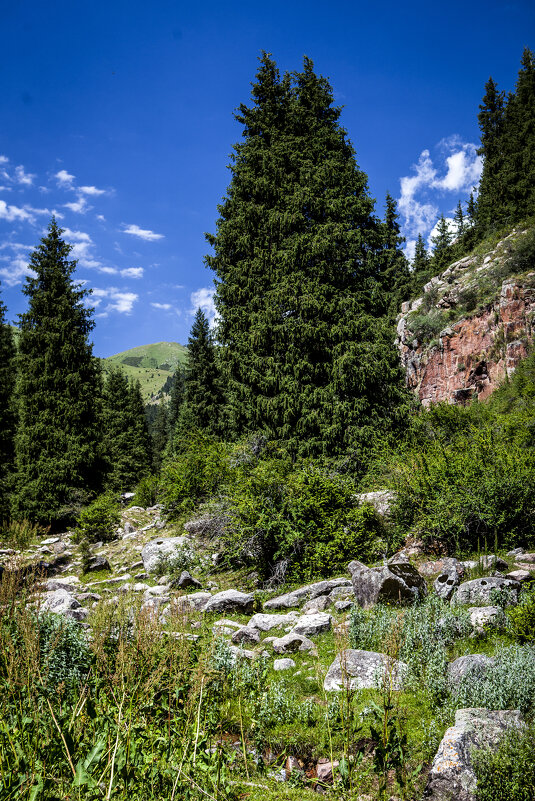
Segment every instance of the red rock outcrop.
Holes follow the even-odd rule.
[[[422,299],[404,305],[398,324],[398,344],[402,362],[406,370],[408,386],[415,391],[424,406],[441,401],[464,403],[475,397],[487,398],[504,378],[512,373],[521,359],[526,357],[535,332],[535,272],[521,278],[509,278],[504,280],[496,300],[478,313],[455,322],[440,332],[437,345],[417,341],[410,329],[411,313],[419,309]],[[425,288],[440,287],[448,292],[436,303],[436,308],[444,308],[444,299],[451,297],[451,288],[444,285],[444,275],[434,280]],[[466,268],[471,262],[467,259],[457,263],[457,270]]]

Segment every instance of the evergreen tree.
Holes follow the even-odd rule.
[[[109,372],[105,381],[103,398],[104,434],[104,450],[108,468],[105,486],[114,491],[131,491],[143,476],[147,475],[149,471],[151,449],[139,383],[130,382],[121,367],[114,367]]]
[[[504,213],[502,199],[503,187],[503,163],[504,93],[499,91],[493,79],[490,77],[485,87],[485,94],[479,108],[478,120],[481,133],[481,146],[477,152],[483,157],[483,169],[480,182],[477,210],[477,223],[482,232],[502,223],[504,219]]]
[[[16,515],[45,523],[71,519],[81,504],[101,485],[99,405],[100,401],[100,368],[87,337],[95,325],[91,318],[92,310],[87,308],[84,301],[89,293],[73,282],[72,277],[77,262],[68,260],[71,247],[61,239],[62,232],[53,217],[48,232],[30,258],[30,265],[36,276],[27,278],[23,291],[28,298],[28,310],[20,316],[17,393],[19,422],[16,438],[16,489],[13,500],[13,510]]]
[[[181,406],[184,400],[185,386],[185,370],[182,366],[177,366],[170,394],[168,411],[167,412],[169,434],[170,438],[176,427],[177,422]]]
[[[448,220],[442,214],[439,219],[436,229],[436,234],[431,239],[433,246],[433,257],[432,268],[436,274],[445,268],[448,264],[452,256],[450,248],[452,241],[452,235],[450,229]]]
[[[152,465],[155,472],[158,473],[161,467],[163,457],[169,438],[169,432],[168,409],[167,404],[163,403],[158,404],[154,422],[151,433],[152,441]]]
[[[216,253],[205,261],[217,273],[215,302],[219,313],[218,332],[230,418],[234,433],[262,430],[275,439],[284,441],[293,454],[337,453],[369,439],[371,428],[388,426],[400,403],[398,361],[392,345],[392,332],[379,318],[385,308],[381,290],[381,226],[374,216],[365,174],[356,166],[354,151],[338,121],[341,110],[333,105],[332,90],[326,79],[315,75],[311,61],[305,57],[303,72],[281,78],[273,60],[264,53],[252,90],[252,106],[241,105],[236,118],[243,126],[243,141],[235,146],[231,169],[232,179],[217,222],[217,234],[207,238]]]
[[[413,296],[419,296],[423,289],[423,286],[431,279],[431,261],[426,246],[425,242],[421,234],[419,234],[416,243],[414,256],[412,264],[412,278]]]
[[[466,229],[466,225],[465,216],[463,212],[461,201],[459,199],[456,209],[454,217],[454,221],[456,229],[456,238],[458,239],[462,237]]]
[[[389,310],[394,316],[400,311],[401,303],[410,298],[411,290],[411,279],[408,262],[401,247],[405,243],[405,238],[401,236],[400,228],[398,220],[397,205],[395,199],[387,192],[385,204],[385,217],[383,225],[383,247],[382,258],[383,266],[380,279],[383,291]]]
[[[8,518],[9,504],[8,500],[9,480],[13,467],[14,455],[14,443],[16,418],[15,413],[15,383],[16,379],[15,348],[11,330],[6,320],[6,307],[0,300],[0,520]]]
[[[216,352],[211,333],[208,320],[200,307],[196,313],[188,341],[188,356],[185,379],[184,399],[179,411],[177,427],[180,433],[194,428],[201,429],[211,434],[218,435],[221,429],[222,395],[218,366],[216,360]]]

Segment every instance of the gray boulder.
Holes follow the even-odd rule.
[[[315,645],[311,640],[304,636],[291,631],[290,633],[280,638],[273,638],[272,643],[273,650],[277,653],[289,653],[297,651],[315,651]]]
[[[522,563],[535,564],[535,553],[523,553],[521,554],[520,554],[515,557],[516,561]]]
[[[493,590],[505,590],[509,593],[512,605],[517,603],[520,589],[520,582],[502,577],[484,577],[464,582],[456,589],[451,599],[451,604],[463,604],[477,606],[487,606],[492,603],[491,594]]]
[[[463,565],[458,559],[443,559],[443,564],[442,571],[434,582],[434,587],[435,593],[445,600],[450,600],[454,591],[460,584],[465,573],[465,569]]]
[[[490,711],[486,709],[470,708],[457,710],[455,717],[455,725],[447,730],[432,764],[424,794],[425,801],[475,801],[476,779],[472,764],[472,749],[495,748],[508,730],[521,727],[523,723],[521,713],[517,710]]]
[[[359,504],[367,503],[374,507],[377,513],[382,516],[388,516],[390,513],[392,505],[395,499],[395,493],[388,490],[379,490],[360,494],[355,496]]]
[[[485,634],[487,629],[505,629],[506,621],[505,615],[501,607],[491,606],[484,606],[482,607],[470,607],[468,610],[474,634],[480,636]]]
[[[531,574],[529,570],[521,569],[517,569],[519,570],[514,570],[507,574],[506,577],[520,582],[521,583],[525,583],[533,581],[535,577]]]
[[[290,669],[297,666],[294,660],[290,658],[282,658],[274,660],[273,667],[275,671],[281,671]]]
[[[384,567],[370,568],[355,560],[348,565],[348,569],[351,574],[354,593],[357,603],[361,606],[367,608],[377,603],[410,603],[417,599],[427,595],[427,589],[425,581],[412,564],[402,558],[393,557]]]
[[[465,677],[481,678],[493,667],[496,661],[492,658],[482,654],[470,654],[458,658],[449,664],[447,670],[447,675],[449,684],[454,687],[458,686]]]
[[[328,596],[324,595],[307,601],[302,608],[302,612],[306,614],[321,612],[323,612],[330,606],[332,602],[330,594]]]
[[[331,627],[332,619],[331,615],[323,612],[308,614],[299,617],[293,626],[292,631],[298,634],[309,637],[317,635],[330,629]]]
[[[111,571],[111,567],[106,557],[101,555],[102,556],[96,556],[91,558],[86,568],[86,572]]]
[[[254,604],[254,598],[252,594],[243,593],[233,589],[229,589],[218,593],[212,596],[204,608],[204,613],[221,612],[235,612],[244,614],[248,614],[252,613]]]
[[[396,660],[391,667],[385,654],[368,651],[347,649],[337,656],[330,666],[324,681],[324,690],[329,691],[336,691],[341,690],[349,686],[350,689],[370,689],[375,687],[379,684],[386,673],[392,671],[393,687],[401,690],[404,676],[407,670],[407,664]]]
[[[177,550],[183,547],[190,542],[188,538],[184,536],[166,538],[160,537],[152,540],[144,546],[141,552],[141,556],[146,573],[154,572],[158,565],[164,560],[172,560],[175,555]]]
[[[263,605],[264,610],[296,608],[300,606],[304,601],[325,595],[329,595],[335,588],[342,587],[351,587],[351,581],[345,578],[334,579],[317,582],[302,587],[289,593],[282,595],[267,601]]]
[[[280,615],[274,614],[257,613],[250,619],[247,625],[248,627],[260,630],[266,632],[274,628],[278,628],[293,625],[298,619],[298,613],[294,612]]]
[[[173,605],[180,611],[182,610],[189,611],[193,610],[199,612],[204,611],[205,608],[208,602],[213,596],[207,592],[198,592],[179,597],[174,599]]]
[[[186,570],[184,570],[176,582],[176,586],[181,589],[192,587],[201,588],[202,586],[201,582],[196,579]],[[173,582],[172,586],[175,586],[175,583]]]
[[[39,607],[41,612],[50,612],[56,614],[61,614],[78,621],[84,620],[88,614],[88,610],[84,609],[78,601],[65,589],[57,589],[46,593],[41,597]]]
[[[258,629],[247,626],[241,626],[232,636],[232,642],[237,645],[245,643],[256,644],[260,642],[260,634]]]

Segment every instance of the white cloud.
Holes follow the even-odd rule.
[[[79,195],[77,201],[64,204],[64,206],[72,211],[72,212],[85,214],[89,208],[86,200],[84,196]]]
[[[64,238],[76,242],[83,242],[92,243],[91,237],[88,233],[77,230],[73,230],[68,227],[64,229]]]
[[[191,307],[190,313],[194,315],[198,308],[202,309],[212,326],[215,321],[217,315],[214,300],[215,289],[201,288],[191,293],[190,297]]]
[[[33,184],[33,179],[37,176],[33,174],[25,173],[24,166],[20,165],[15,168],[15,178],[16,182],[23,185],[30,186]]]
[[[123,233],[135,236],[142,239],[146,241],[155,241],[164,238],[164,235],[155,233],[152,230],[142,229],[138,226],[134,224],[130,225],[124,225]]]
[[[0,278],[9,288],[20,283],[29,275],[35,277],[36,275],[34,271],[29,267],[27,260],[20,258],[15,258],[10,262],[8,266],[0,268]]]
[[[54,177],[56,178],[58,186],[68,188],[72,188],[72,186],[75,176],[69,173],[63,169],[56,173]]]
[[[143,278],[144,270],[142,267],[133,267],[129,268],[121,269],[120,273],[123,278],[139,279]]]
[[[163,303],[151,302],[151,306],[157,309],[162,310],[168,311],[172,309],[172,305],[167,303]]]
[[[85,195],[93,196],[97,196],[105,194],[106,190],[99,189],[94,186],[78,186],[78,191]]]
[[[104,215],[100,214],[97,214],[96,217],[97,220],[101,222],[105,222],[105,218]]]
[[[7,163],[8,163],[9,159],[4,155],[0,155],[0,164]]]
[[[18,221],[33,221],[33,216],[29,211],[24,208],[21,208],[14,205],[9,205],[4,201],[0,199],[0,219],[3,219],[9,222]]]
[[[135,302],[140,298],[136,293],[122,291],[114,287],[110,287],[105,289],[97,288],[93,289],[92,298],[92,305],[96,307],[100,305],[103,301],[107,300],[108,302],[103,311],[99,316],[105,316],[110,312],[115,311],[122,314],[127,314],[131,313]]]

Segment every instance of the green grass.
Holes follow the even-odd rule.
[[[129,378],[140,381],[143,398],[146,403],[154,399],[162,389],[167,379],[171,377],[179,366],[184,366],[187,358],[187,347],[174,342],[160,342],[142,346],[139,346],[103,359],[102,364],[105,373],[112,367],[119,366]]]

